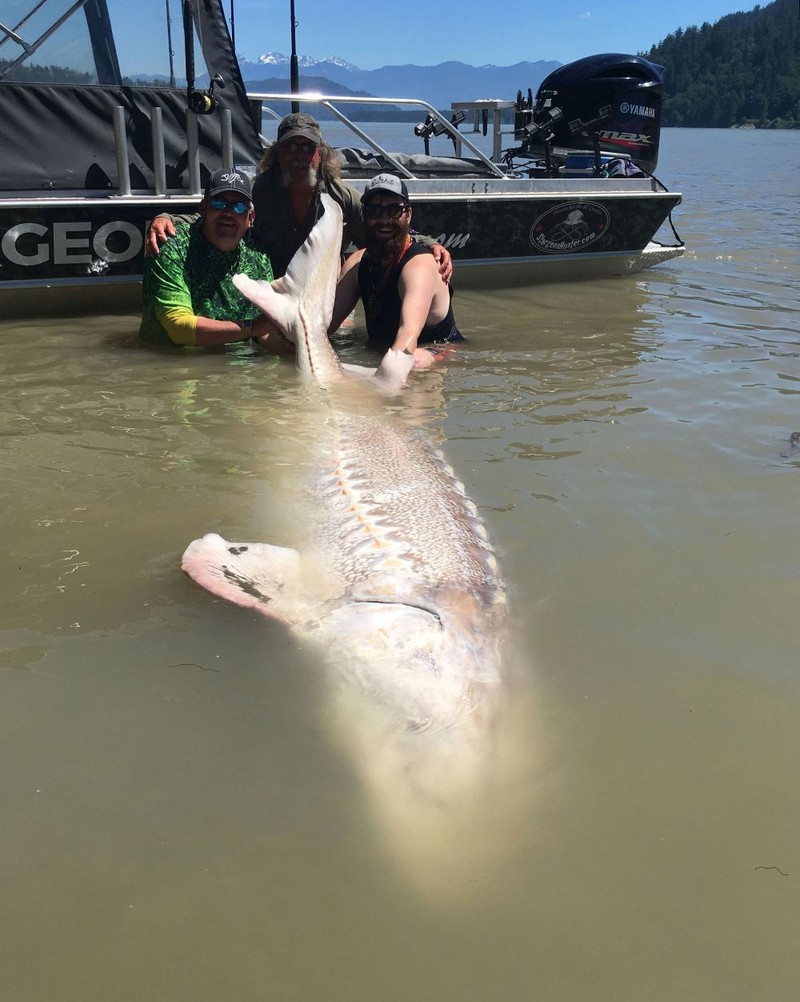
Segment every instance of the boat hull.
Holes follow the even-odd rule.
[[[453,253],[458,287],[495,287],[631,273],[683,254],[683,247],[647,246],[680,198],[679,194],[655,190],[649,179],[551,181],[461,180],[410,182],[414,230],[433,236]],[[4,317],[49,313],[127,311],[138,309],[145,237],[151,219],[160,212],[184,213],[197,210],[200,197],[139,195],[115,196],[80,193],[34,198],[23,194],[0,197],[0,308]]]

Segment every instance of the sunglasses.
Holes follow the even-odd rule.
[[[368,203],[363,206],[364,216],[369,219],[379,219],[385,216],[391,219],[396,219],[406,212],[409,207],[404,203],[394,203],[388,204]]]
[[[313,157],[317,150],[317,145],[309,141],[305,142],[301,142],[290,140],[282,144],[283,148],[291,155],[301,154],[307,157]]]
[[[222,198],[211,198],[208,203],[212,208],[218,211],[229,210],[238,215],[243,215],[249,210],[250,206],[249,202],[241,200],[230,202]]]

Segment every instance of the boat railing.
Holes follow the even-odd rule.
[[[407,164],[402,163],[390,152],[384,149],[379,142],[339,109],[336,105],[383,107],[395,109],[399,106],[407,105],[418,108],[439,124],[443,133],[451,137],[456,145],[456,155],[461,156],[461,145],[466,146],[490,173],[499,178],[506,178],[507,174],[470,141],[460,133],[456,127],[431,105],[421,99],[364,97],[344,95],[325,95],[317,93],[294,94],[248,92],[248,99],[262,102],[262,111],[279,121],[284,115],[269,107],[270,102],[285,104],[289,101],[305,105],[317,105],[323,107],[350,130],[357,137],[388,162],[397,173],[408,179],[415,180],[416,176]]]
[[[126,124],[126,109],[120,105],[113,107],[113,123],[118,185],[117,194],[121,197],[131,197],[133,193],[130,177],[129,148]],[[155,107],[150,110],[151,133],[153,156],[153,194],[160,196],[168,194],[167,173],[162,108]],[[198,129],[198,116],[193,112],[187,110],[186,121],[187,163],[187,185],[184,191],[191,195],[201,195],[200,147]],[[234,167],[232,116],[230,109],[222,107],[219,111],[220,121],[220,146],[222,166],[231,171]]]
[[[379,106],[396,109],[400,105],[416,107],[437,124],[437,133],[449,135],[454,140],[456,156],[461,156],[462,146],[466,146],[489,173],[502,179],[508,175],[465,136],[434,107],[421,99],[360,97],[310,93],[298,95],[248,92],[248,99],[261,103],[262,112],[278,121],[284,116],[267,104],[271,102],[285,105],[288,99],[302,104],[323,106],[356,137],[366,144],[399,174],[408,179],[417,179],[406,157],[402,163],[376,139],[338,108],[337,104],[352,106]],[[113,109],[113,123],[117,176],[117,197],[133,197],[129,157],[129,145],[126,124],[126,110],[120,104]],[[155,107],[151,109],[151,132],[153,156],[153,194],[160,196],[167,195],[167,171],[162,109]],[[186,125],[187,159],[185,192],[190,195],[201,195],[200,147],[198,135],[198,116],[187,110]],[[230,109],[220,108],[220,146],[222,167],[234,169],[232,118]]]

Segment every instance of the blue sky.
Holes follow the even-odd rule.
[[[731,12],[754,9],[751,0],[602,0],[552,0],[548,3],[531,0],[460,0],[445,2],[411,0],[390,4],[320,0],[295,0],[298,54],[321,58],[334,54],[366,70],[390,64],[431,65],[454,59],[475,65],[510,65],[523,60],[553,60],[564,63],[592,54],[610,51],[635,53],[646,49],[677,29],[712,22]],[[237,51],[252,60],[269,51],[290,54],[289,0],[235,0]],[[151,15],[162,18],[165,0],[139,0],[123,4],[132,30]],[[133,56],[140,70],[146,71],[146,49],[127,54],[121,44],[123,63]],[[180,4],[171,0],[175,29],[180,26]],[[224,11],[229,14],[231,0],[223,0]]]

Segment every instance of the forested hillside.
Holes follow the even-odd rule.
[[[666,67],[663,124],[667,126],[726,127],[749,125],[765,128],[800,128],[800,16],[797,0],[776,0],[749,12],[727,15],[717,22],[674,32],[644,55],[649,59]]]

